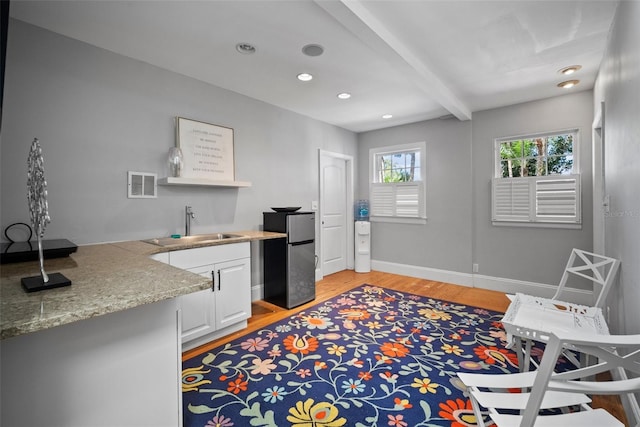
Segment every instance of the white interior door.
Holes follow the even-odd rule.
[[[330,274],[347,269],[352,262],[353,254],[353,213],[350,208],[353,201],[351,170],[352,161],[344,156],[321,152],[320,157],[320,220],[321,236],[320,243],[322,276]]]

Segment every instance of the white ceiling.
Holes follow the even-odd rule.
[[[123,55],[137,59],[326,122],[358,132],[452,115],[462,120],[471,119],[471,112],[565,94],[556,84],[569,78],[559,74],[558,69],[579,63],[583,68],[571,78],[582,80],[573,90],[585,90],[593,87],[617,3],[613,0],[555,1],[413,0],[341,0],[121,1],[58,1],[10,0],[10,15],[15,18]],[[324,54],[314,57],[304,55],[301,50],[307,43],[324,46]],[[235,46],[239,42],[254,44],[257,53],[250,55],[237,53]],[[297,80],[296,75],[302,72],[312,73],[315,78],[306,84]],[[345,91],[353,94],[350,100],[339,100],[336,95]],[[393,118],[384,120],[380,116],[393,113]]]

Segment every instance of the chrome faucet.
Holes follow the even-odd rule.
[[[185,206],[185,236],[190,236],[191,230],[191,219],[196,217],[194,213],[191,209],[192,209],[191,206]]]

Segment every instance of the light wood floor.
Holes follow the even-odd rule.
[[[351,270],[346,270],[326,277],[321,281],[316,283],[316,300],[290,310],[282,308],[264,301],[257,301],[252,304],[252,316],[248,321],[248,327],[244,330],[188,351],[183,354],[183,360],[187,359],[266,326],[291,315],[363,284],[370,284],[410,293],[501,312],[505,312],[510,301],[504,293],[493,291],[456,285],[381,272],[357,273]],[[593,396],[593,407],[603,407],[627,425],[625,415],[618,397],[602,396]]]

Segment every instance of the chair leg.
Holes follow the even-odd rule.
[[[479,404],[470,392],[472,390],[468,390],[467,392],[468,396],[471,401],[474,414],[476,418],[476,423],[478,427],[486,427],[486,424],[485,424],[483,415]]]
[[[522,338],[517,337],[513,337],[513,347],[518,359],[518,364],[520,372],[524,372],[524,357],[522,343],[523,342]]]
[[[522,373],[523,372],[529,371],[530,368],[531,358],[532,340],[527,339],[526,338],[525,343],[525,344],[523,366],[521,369]]]
[[[528,401],[526,409],[522,413],[521,427],[533,427],[539,411],[549,381],[563,348],[563,344],[561,340],[552,334],[546,346],[543,358],[538,368]]]
[[[563,356],[568,360],[577,368],[584,367],[582,366],[587,366],[586,356],[582,355],[583,356],[580,356],[581,361],[577,359],[574,354],[569,351],[565,351],[564,353],[563,351]]]

